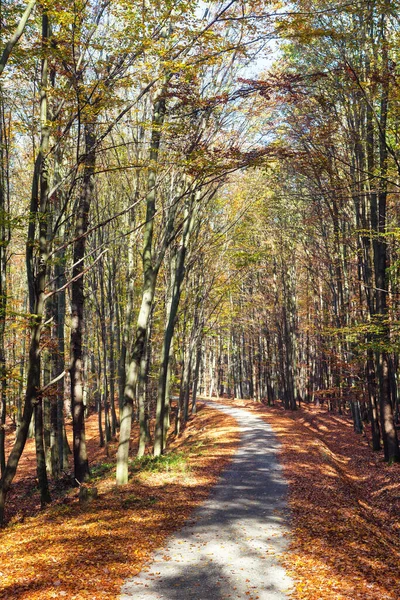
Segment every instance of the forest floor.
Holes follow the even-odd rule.
[[[85,506],[79,503],[77,490],[52,486],[53,504],[44,510],[40,510],[35,473],[34,444],[29,440],[7,508],[8,527],[0,531],[0,597],[12,600],[45,600],[64,597],[70,600],[109,600],[117,598],[123,580],[139,572],[154,550],[162,545],[169,534],[180,528],[195,507],[204,501],[237,447],[239,435],[235,419],[214,410],[202,407],[197,417],[191,420],[183,435],[172,443],[170,453],[159,466],[143,463],[141,471],[133,460],[131,484],[117,489],[114,483],[115,442],[109,445],[108,454],[98,447],[97,416],[88,419],[88,442],[93,478],[91,485],[98,487],[98,498]],[[289,503],[291,510],[291,544],[285,556],[284,565],[297,584],[293,598],[300,600],[398,600],[400,596],[400,465],[387,466],[381,454],[372,452],[366,437],[355,434],[349,418],[329,413],[325,409],[305,406],[293,414],[247,400],[219,400],[226,404],[251,410],[271,424],[281,444],[280,458],[289,487]]]
[[[292,514],[292,541],[285,558],[286,569],[296,582],[294,598],[304,600],[398,600],[400,595],[400,464],[390,466],[383,462],[383,454],[372,452],[366,437],[355,434],[349,418],[326,412],[326,408],[306,406],[292,414],[279,407],[269,407],[247,400],[222,401],[227,404],[251,410],[271,424],[282,445],[280,455],[285,477],[289,484],[289,503]]]
[[[0,531],[0,598],[12,600],[46,600],[63,597],[69,600],[110,600],[118,597],[122,583],[127,577],[139,572],[154,550],[162,545],[167,536],[182,526],[195,507],[204,501],[237,447],[239,437],[237,423],[232,417],[200,404],[198,415],[190,420],[182,436],[171,442],[169,454],[157,461],[145,460],[140,464],[132,460],[130,484],[122,487],[115,487],[115,442],[109,444],[107,453],[98,447],[99,441],[96,415],[92,415],[87,422],[88,451],[91,463],[92,479],[89,485],[97,488],[99,496],[84,504],[79,503],[78,490],[52,484],[53,504],[41,511],[36,486],[34,445],[32,439],[27,444],[16,480],[7,502],[7,527]],[[138,441],[134,438],[132,452],[133,457]]]

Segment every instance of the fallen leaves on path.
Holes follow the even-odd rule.
[[[323,408],[307,407],[294,413],[248,401],[225,401],[231,405],[243,407],[258,414],[271,424],[282,444],[280,457],[290,488],[289,501],[292,513],[292,540],[289,551],[285,558],[285,566],[296,581],[295,599],[306,600],[399,600],[400,594],[400,465],[388,466],[382,459],[382,454],[372,452],[366,439],[354,433],[351,422],[345,417],[329,413]]]
[[[0,533],[0,597],[12,600],[47,600],[64,597],[70,600],[110,600],[118,597],[123,580],[139,572],[155,548],[161,547],[167,536],[180,527],[196,506],[204,501],[222,469],[226,466],[238,442],[238,427],[233,418],[212,409],[200,406],[199,414],[190,421],[182,436],[173,442],[171,449],[184,453],[187,467],[181,472],[136,472],[131,483],[122,487],[115,487],[113,470],[95,484],[98,489],[98,497],[86,505],[79,504],[76,490],[44,511],[25,517],[22,523],[12,523]],[[104,456],[104,449],[97,450],[95,415],[88,424],[89,445],[96,451],[96,459],[112,464],[116,449],[115,442],[108,447],[109,458]],[[27,485],[24,478],[35,475],[25,466],[16,485]],[[35,512],[37,503],[31,492],[31,511]],[[23,504],[25,512],[30,508],[25,498]]]

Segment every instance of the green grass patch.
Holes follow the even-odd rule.
[[[115,463],[98,463],[91,466],[90,469],[90,480],[95,481],[99,480],[105,476],[110,475],[115,468]]]
[[[198,456],[202,456],[206,447],[205,441],[201,440],[195,442],[190,445],[190,453],[193,455]]]
[[[171,453],[155,457],[150,455],[146,455],[141,458],[137,458],[131,462],[131,472],[149,472],[160,473],[164,472],[179,473],[186,472],[190,470],[188,463],[188,458],[183,452],[169,452]]]

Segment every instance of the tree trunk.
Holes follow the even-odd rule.
[[[201,337],[199,334],[196,346],[197,347],[196,352],[195,364],[194,373],[193,383],[192,396],[192,409],[191,407],[192,414],[196,414],[197,410],[196,404],[197,398],[197,393],[199,377],[199,373],[201,360]]]
[[[16,472],[27,438],[35,405],[40,401],[40,342],[45,303],[45,293],[48,253],[48,173],[46,157],[48,150],[49,135],[47,105],[47,57],[42,58],[41,95],[41,141],[39,153],[36,161],[32,187],[32,191],[26,250],[27,277],[31,318],[31,331],[25,400],[22,417],[13,447],[9,455],[6,466],[2,474],[0,492],[0,525],[4,522],[5,501]],[[46,469],[41,475],[41,500],[45,501],[49,500]],[[44,12],[42,16],[42,44],[46,46],[49,30],[48,15]],[[33,249],[37,244],[39,253],[36,274],[33,258]]]
[[[149,410],[147,396],[147,386],[148,374],[150,366],[150,361],[149,342],[151,335],[152,316],[150,316],[148,325],[147,338],[147,342],[145,346],[145,350],[140,363],[140,368],[138,384],[139,425],[139,443],[137,456],[140,458],[144,455],[146,447],[150,440],[149,423]]]
[[[9,241],[10,233],[6,218],[7,214],[8,203],[7,182],[8,149],[7,135],[5,129],[4,108],[3,91],[0,85],[0,470],[1,476],[4,472],[6,463],[5,456],[5,437],[7,390],[6,367],[5,340],[5,332],[7,301],[7,248]]]
[[[86,123],[84,129],[86,154],[84,164],[83,182],[77,209],[73,255],[73,281],[71,285],[71,364],[70,368],[71,386],[71,401],[73,425],[73,447],[75,479],[81,483],[87,479],[90,473],[87,454],[84,415],[85,411],[83,393],[83,342],[84,320],[84,282],[83,278],[86,243],[86,235],[88,227],[89,213],[94,194],[94,176],[96,156],[95,151],[95,145],[96,139],[93,124]]]
[[[388,44],[386,37],[386,15],[383,15],[381,28],[382,44],[382,55],[383,71],[379,129],[380,133],[379,140],[379,163],[381,179],[379,185],[377,213],[377,230],[373,240],[374,255],[376,312],[377,324],[380,330],[379,336],[384,349],[379,352],[378,363],[379,398],[382,435],[385,455],[385,459],[390,462],[400,462],[400,453],[397,432],[394,426],[393,409],[390,391],[390,362],[387,348],[390,343],[390,334],[389,315],[387,302],[388,286],[388,277],[387,270],[389,266],[386,235],[387,231],[387,186],[388,152],[386,136],[389,99],[389,89]]]
[[[181,289],[184,277],[184,264],[190,237],[193,229],[195,212],[194,207],[194,196],[192,195],[190,201],[185,209],[184,222],[181,245],[177,253],[176,260],[175,272],[172,277],[171,285],[172,293],[167,316],[167,324],[164,335],[161,364],[158,387],[154,449],[154,455],[159,456],[165,447],[166,436],[167,432],[165,428],[166,423],[164,418],[169,359],[170,359],[170,349],[174,334],[177,313],[181,295]]]
[[[128,370],[120,419],[120,434],[117,459],[116,481],[119,486],[128,483],[128,462],[133,408],[140,369],[140,365],[147,341],[147,332],[154,299],[159,266],[161,262],[157,261],[157,266],[153,264],[153,242],[154,220],[156,208],[156,169],[161,139],[161,130],[164,120],[166,108],[165,98],[161,95],[155,103],[153,113],[153,126],[150,151],[150,167],[148,177],[148,188],[146,202],[146,222],[144,233],[142,261],[143,265],[143,282],[141,307],[139,312],[133,347],[132,355]]]

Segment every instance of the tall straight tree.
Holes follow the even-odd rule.
[[[86,443],[84,413],[85,413],[83,390],[83,345],[82,341],[84,324],[84,265],[87,231],[88,227],[90,207],[94,197],[94,174],[96,158],[95,143],[96,145],[95,124],[91,122],[84,122],[85,157],[84,162],[84,169],[81,192],[78,200],[75,231],[75,237],[73,253],[73,264],[71,290],[71,364],[70,368],[71,384],[71,401],[73,420],[73,446],[75,479],[81,483],[85,481],[89,475],[89,468]]]
[[[150,149],[150,165],[147,183],[146,208],[146,222],[144,230],[142,256],[143,274],[142,298],[133,343],[133,348],[128,369],[122,409],[120,419],[120,434],[117,457],[117,467],[116,478],[117,484],[122,485],[128,483],[128,463],[133,409],[141,362],[145,349],[149,321],[153,304],[158,273],[165,250],[165,246],[160,249],[158,257],[154,257],[154,220],[156,209],[157,183],[157,167],[163,126],[166,110],[166,96],[167,86],[163,85],[153,105],[152,126]],[[145,409],[142,402],[139,411],[139,420],[141,429],[146,428]]]
[[[45,304],[45,292],[49,246],[48,238],[49,214],[48,154],[49,144],[48,107],[47,89],[48,85],[48,55],[49,21],[47,13],[43,10],[42,21],[42,60],[40,98],[41,140],[33,177],[30,216],[26,249],[26,260],[30,310],[31,316],[29,356],[27,372],[27,380],[23,413],[14,444],[8,458],[6,467],[2,475],[0,491],[0,524],[4,519],[5,500],[16,473],[18,463],[25,445],[33,413],[35,412],[35,437],[38,463],[37,468],[40,487],[42,504],[50,501],[44,455],[42,432],[42,422],[40,382],[40,343]],[[35,261],[33,254],[38,247],[38,253]]]

